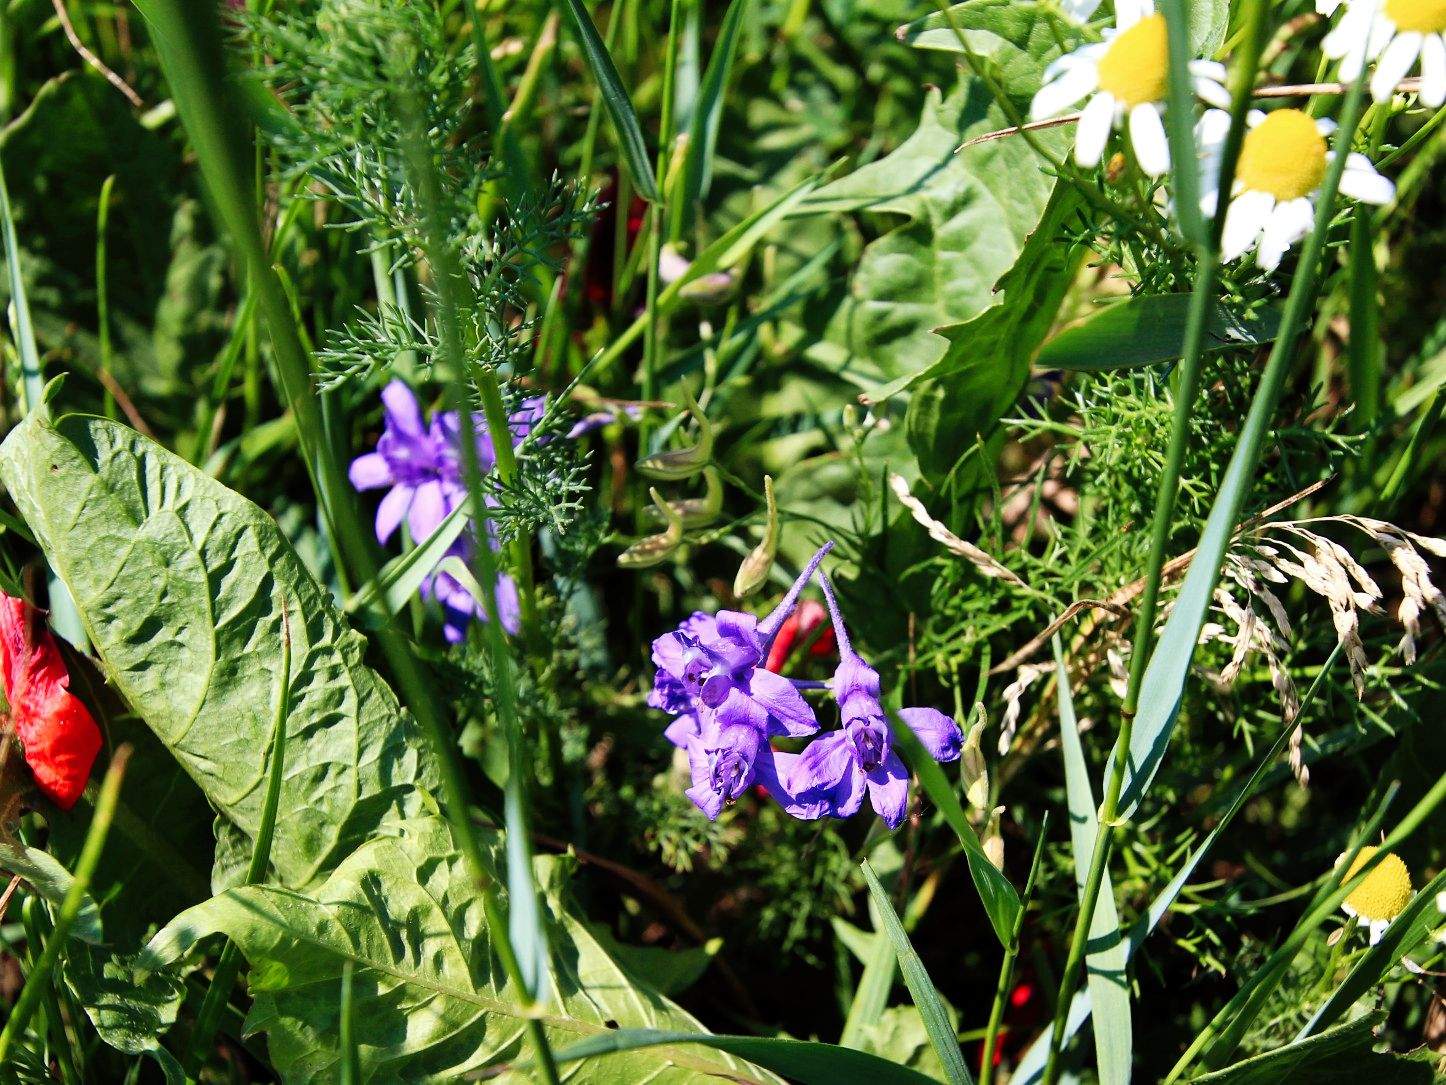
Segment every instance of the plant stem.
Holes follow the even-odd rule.
[[[101,786],[95,810],[69,887],[62,901],[52,929],[43,949],[26,978],[25,984],[0,1035],[0,1066],[9,1066],[8,1057],[18,1037],[25,1032],[31,1018],[51,987],[51,976],[71,928],[85,900],[90,883],[105,844],[131,748],[122,744],[112,757]]]
[[[1020,938],[1025,916],[1038,873],[1048,826],[1048,810],[1041,821],[1034,854],[1019,908],[1005,948],[984,1040],[978,1085],[992,1085],[995,1051],[1002,1018],[1020,946]]]
[[[1169,546],[1170,531],[1190,434],[1190,422],[1198,393],[1208,319],[1213,306],[1221,240],[1252,91],[1265,42],[1265,0],[1249,0],[1244,15],[1244,44],[1233,74],[1231,122],[1222,153],[1214,220],[1197,248],[1196,269],[1176,385],[1170,435],[1152,516],[1152,537],[1144,585],[1138,606],[1127,689],[1121,708],[1121,720],[1098,817],[1099,829],[1091,855],[1079,910],[1057,996],[1044,1083],[1054,1085],[1060,1073],[1060,1056],[1066,1035],[1068,1012],[1083,966],[1091,926],[1108,863],[1141,688],[1152,647],[1159,594]]]
[[[116,175],[107,176],[101,187],[97,218],[96,269],[97,318],[99,361],[104,391],[104,415],[113,420],[118,417],[117,407],[112,388],[112,347],[110,329],[108,279],[108,229],[112,194]]]
[[[427,139],[424,114],[410,66],[403,55],[393,63],[399,85],[407,172],[423,217],[425,254],[433,273],[436,303],[433,314],[441,340],[434,361],[446,377],[447,392],[460,424],[459,442],[464,479],[480,524],[472,564],[486,613],[486,631],[493,688],[494,711],[508,744],[509,773],[503,796],[512,910],[534,919],[539,910],[532,865],[529,816],[525,794],[526,765],[523,755],[513,665],[497,602],[497,564],[488,538],[484,484],[460,322],[462,272],[448,234],[440,182]],[[491,879],[479,879],[490,930],[507,974],[529,1005],[538,1000],[545,977],[525,974]],[[510,429],[495,372],[479,366],[476,377],[500,475],[505,480],[515,468]],[[553,1085],[559,1080],[554,1058],[540,1020],[527,1017],[528,1038],[545,1080]]]

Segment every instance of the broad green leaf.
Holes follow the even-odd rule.
[[[162,1037],[174,1024],[186,993],[183,977],[173,969],[150,971],[139,969],[128,958],[118,955],[104,957],[96,950],[68,953],[63,968],[63,976],[100,1037],[111,1047],[130,1055],[148,1055],[156,1061],[169,1084],[185,1080],[180,1064],[162,1042]]]
[[[950,343],[935,330],[970,321],[999,301],[995,284],[1012,268],[1044,212],[1055,182],[1030,145],[1018,140],[994,140],[957,150],[969,136],[1008,124],[985,86],[971,81],[942,99],[937,90],[929,90],[918,129],[893,153],[819,190],[804,205],[804,210],[824,212],[867,210],[875,214],[903,216],[906,221],[866,247],[853,274],[848,296],[833,315],[827,331],[829,340],[844,349],[839,373],[869,391],[916,376],[942,359]],[[1043,139],[1058,151],[1063,147],[1058,132],[1046,132]]]
[[[971,876],[1000,944],[1008,945],[1016,918],[1021,906],[1017,891],[1008,879],[988,858],[974,830],[969,824],[954,787],[939,764],[932,759],[909,727],[890,712],[889,719],[893,738],[908,765],[918,777],[922,787],[938,807],[963,848]]]
[[[618,941],[604,924],[588,924],[588,931],[611,957],[628,973],[635,983],[667,996],[675,996],[694,986],[703,976],[722,945],[722,938],[713,938],[703,945],[674,949],[635,945]]]
[[[859,1049],[877,1055],[894,1063],[914,1069],[937,1081],[944,1078],[944,1069],[931,1043],[921,1014],[913,1004],[888,1007],[878,1014],[863,1028]]]
[[[69,871],[47,852],[18,843],[0,839],[0,872],[21,876],[28,889],[53,905],[58,906],[72,885],[73,880]],[[103,940],[100,912],[88,891],[70,929],[69,936],[93,944],[101,944]]]
[[[880,395],[891,394],[919,380],[927,381],[915,389],[906,419],[909,440],[924,477],[938,485],[953,471],[961,456],[992,434],[1000,417],[1014,404],[1025,387],[1036,350],[1053,323],[1084,253],[1081,247],[1069,245],[1061,235],[1080,207],[1075,191],[1057,185],[1044,212],[1012,267],[994,289],[999,302],[968,322],[938,332],[949,344],[942,358],[914,378],[903,378],[881,390]]]
[[[1133,1044],[1126,946],[1122,936],[1112,882],[1106,868],[1090,924],[1086,962],[1087,984],[1094,1010],[1093,1021],[1096,1060],[1101,1085],[1125,1085],[1130,1081]],[[1082,899],[1099,830],[1097,809],[1080,738],[1060,642],[1057,634],[1053,640],[1056,664],[1061,748],[1064,764],[1068,813],[1077,891]]]
[[[1184,293],[1134,297],[1110,305],[1089,319],[1058,334],[1041,348],[1037,363],[1041,368],[1096,372],[1137,368],[1180,359],[1191,296]],[[1242,318],[1216,305],[1208,318],[1204,350],[1206,354],[1232,348],[1257,346],[1274,340],[1279,324],[1280,312],[1277,306],[1268,306],[1249,318]]]
[[[295,1083],[335,1081],[340,1058],[338,992],[346,965],[353,967],[354,1018],[361,1024],[359,1052],[363,1081],[456,1080],[477,1069],[523,1056],[523,994],[506,979],[494,956],[475,884],[455,851],[445,821],[430,816],[383,826],[311,891],[303,893],[268,884],[233,889],[177,916],[146,948],[143,963],[158,967],[177,960],[202,938],[224,932],[250,961],[253,1004],[247,1020],[247,1032],[265,1032],[271,1057],[282,1080]],[[555,885],[548,888],[555,995],[540,1011],[553,1049],[621,1027],[700,1032],[700,1024],[665,998],[631,982],[582,924],[569,917]],[[575,1083],[625,1081],[692,1082],[712,1075],[742,1082],[777,1082],[773,1076],[725,1054],[680,1047],[639,1051],[620,1059],[584,1064],[568,1080]],[[495,853],[501,844],[495,833],[488,842]],[[508,1080],[531,1080],[521,1071]]]
[[[621,155],[639,196],[655,203],[659,197],[651,164],[636,112],[606,45],[582,0],[560,0],[577,35],[587,64],[599,89],[600,97],[612,123]]]
[[[967,0],[951,7],[947,13],[935,11],[899,30],[902,41],[920,48],[972,55],[992,68],[1002,89],[1015,98],[1028,98],[1038,89],[1042,58],[1059,51],[1061,42],[1074,45],[1080,30],[1066,20],[1053,5],[1022,0]],[[968,49],[959,40],[961,31]]]
[[[881,921],[881,933],[887,936],[897,957],[900,970],[916,1007],[922,1016],[925,1029],[944,1070],[944,1079],[952,1085],[972,1085],[972,1078],[964,1061],[955,1026],[924,965],[913,947],[893,906],[868,861],[863,860],[861,868]]]
[[[1392,1085],[1428,1085],[1439,1080],[1434,1073],[1435,1054],[1425,1050],[1417,1057],[1374,1052],[1376,1041],[1373,1031],[1383,1020],[1383,1014],[1374,1014],[1326,1031],[1318,1035],[1242,1061],[1219,1071],[1192,1078],[1191,1085],[1330,1085],[1351,1085],[1371,1081]]]
[[[609,1032],[555,1053],[560,1064],[616,1053],[626,1053],[660,1045],[699,1045],[730,1053],[806,1085],[840,1085],[845,1082],[875,1085],[937,1085],[936,1079],[867,1053],[830,1045],[787,1038],[717,1035],[637,1029]],[[598,1078],[609,1085],[630,1079],[620,1072],[616,1075]],[[617,1068],[617,1062],[602,1061],[601,1070]],[[583,1079],[568,1077],[569,1082]]]
[[[71,591],[109,679],[201,788],[217,812],[243,836],[253,839],[260,819],[285,635],[291,639],[289,741],[271,869],[282,885],[298,888],[314,883],[384,824],[422,810],[437,773],[417,730],[381,677],[362,662],[364,640],[349,628],[264,511],[124,425],[101,419],[72,416],[52,426],[32,417],[11,433],[0,450],[0,475],[56,572]]]
[[[1381,937],[1355,964],[1343,982],[1315,1012],[1297,1036],[1296,1042],[1300,1043],[1333,1023],[1359,1000],[1377,987],[1402,958],[1423,941],[1441,918],[1437,895],[1446,891],[1446,871],[1442,871],[1416,894]]]

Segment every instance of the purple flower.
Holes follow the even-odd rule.
[[[784,777],[785,807],[800,818],[850,817],[860,809],[866,792],[874,809],[892,829],[902,823],[908,804],[908,769],[892,748],[891,732],[880,699],[880,675],[853,650],[827,575],[819,574],[840,649],[840,662],[830,685],[841,712],[842,727],[813,741],[796,759],[789,762]],[[955,722],[932,708],[906,708],[899,713],[935,760],[950,761],[959,757],[964,736]]]
[[[715,717],[702,727],[699,734],[688,738],[685,748],[688,753],[692,783],[685,793],[711,820],[715,820],[725,806],[738,798],[754,781],[756,764],[765,754],[772,755],[762,729],[747,723],[723,724]]]
[[[466,586],[448,572],[438,570],[429,575],[420,586],[423,598],[435,599],[442,607],[444,636],[448,643],[456,644],[465,639],[467,625],[472,619],[487,620],[486,610]],[[511,635],[516,635],[520,627],[520,603],[515,582],[509,574],[499,573],[496,580],[496,594],[503,627]],[[471,540],[459,539],[448,551],[446,556],[454,556],[470,562]]]
[[[351,483],[358,491],[391,487],[379,505],[376,518],[377,539],[385,545],[405,518],[412,538],[419,543],[426,540],[466,494],[461,481],[457,450],[457,425],[455,415],[438,414],[426,425],[417,399],[405,383],[393,379],[382,392],[385,426],[375,451],[354,459],[348,472]]]

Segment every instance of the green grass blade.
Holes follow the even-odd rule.
[[[946,1079],[952,1085],[972,1085],[972,1080],[964,1060],[955,1028],[943,1003],[921,960],[911,944],[899,918],[868,861],[863,860],[861,868],[883,925],[883,932],[891,941],[906,985],[921,1016],[932,1045],[943,1067]]]
[[[653,169],[636,112],[611,56],[582,0],[561,0],[581,45],[586,62],[599,88],[602,100],[613,126],[624,162],[638,194],[650,202],[657,202],[659,195],[653,175]]]
[[[851,1002],[839,1042],[842,1047],[861,1049],[866,1028],[878,1020],[879,1016],[886,1009],[896,970],[896,958],[892,946],[882,930],[882,922],[875,908],[870,908],[875,932],[869,941],[863,971]]]
[[[1394,966],[1427,936],[1438,920],[1437,895],[1446,890],[1446,870],[1443,870],[1415,895],[1382,936],[1353,967],[1345,979],[1296,1036],[1296,1044],[1328,1028],[1358,1001],[1379,985]]]
[[[1192,52],[1189,40],[1190,18],[1190,0],[1162,0],[1161,10],[1166,21],[1168,42],[1167,99],[1164,120],[1170,153],[1173,182],[1172,202],[1182,234],[1200,247],[1207,243],[1206,225],[1200,210],[1200,179],[1193,132],[1195,118],[1194,97],[1189,67]]]
[[[1132,1029],[1126,946],[1121,931],[1112,883],[1106,869],[1090,926],[1086,962],[1087,986],[1094,1009],[1093,1022],[1096,1058],[1101,1085],[1123,1085],[1129,1081],[1131,1071]],[[1088,866],[1098,835],[1097,808],[1081,743],[1061,645],[1057,634],[1053,639],[1057,678],[1061,747],[1065,771],[1067,803],[1077,888],[1083,894]]]
[[[669,234],[676,239],[685,234],[687,223],[709,191],[727,87],[737,54],[740,36],[753,0],[732,0],[721,27],[690,114],[682,188],[678,198],[672,201],[670,209],[673,220]]]
[[[56,914],[53,927],[42,951],[26,978],[25,984],[0,1035],[0,1067],[8,1065],[8,1057],[43,999],[51,989],[52,974],[71,928],[87,901],[89,885],[102,853],[117,803],[121,784],[130,754],[130,746],[120,746],[112,757],[101,785],[94,814],[69,887]]]
[[[644,1029],[627,1029],[596,1036],[558,1052],[556,1057],[559,1064],[652,1046],[698,1044],[729,1053],[806,1085],[840,1085],[844,1083],[867,1082],[871,1085],[938,1085],[933,1079],[909,1068],[868,1053],[822,1043],[783,1038],[724,1035]]]
[[[362,1080],[357,1042],[355,1034],[353,980],[354,966],[350,959],[343,963],[338,1011],[339,1021],[339,1036],[342,1056],[338,1074],[341,1085],[359,1085]]]
[[[426,541],[386,563],[375,579],[367,583],[348,600],[345,608],[348,614],[365,613],[380,599],[388,613],[395,614],[411,601],[428,575],[433,571],[469,523],[471,506],[470,499],[463,499]]]
[[[889,718],[894,742],[900,749],[909,766],[917,776],[925,792],[938,807],[964,849],[971,876],[1000,944],[1007,947],[1021,905],[1018,894],[1011,882],[988,858],[974,829],[970,826],[955,789],[939,764],[932,759],[909,727],[890,714]]]

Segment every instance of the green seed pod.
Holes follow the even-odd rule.
[[[713,427],[696,401],[688,395],[688,409],[698,423],[699,435],[697,443],[691,447],[656,453],[637,462],[636,468],[642,475],[661,480],[678,481],[690,478],[699,473],[711,460],[714,438]]]
[[[682,520],[685,529],[693,529],[709,525],[719,517],[722,505],[722,491],[721,476],[716,468],[709,466],[703,470],[706,487],[705,494],[699,498],[691,498],[668,502],[669,506]],[[648,506],[643,513],[645,521],[661,525],[666,522],[664,515],[654,506]]]
[[[734,581],[734,594],[740,598],[746,597],[759,589],[766,582],[776,556],[779,531],[779,520],[771,476],[764,476],[764,490],[767,507],[767,521],[763,540],[748,554],[740,565]]]
[[[683,540],[683,522],[680,516],[672,509],[655,488],[650,488],[650,495],[654,503],[667,521],[667,527],[664,532],[646,537],[633,544],[619,556],[617,564],[622,568],[637,569],[648,568],[660,564],[675,552]]]

